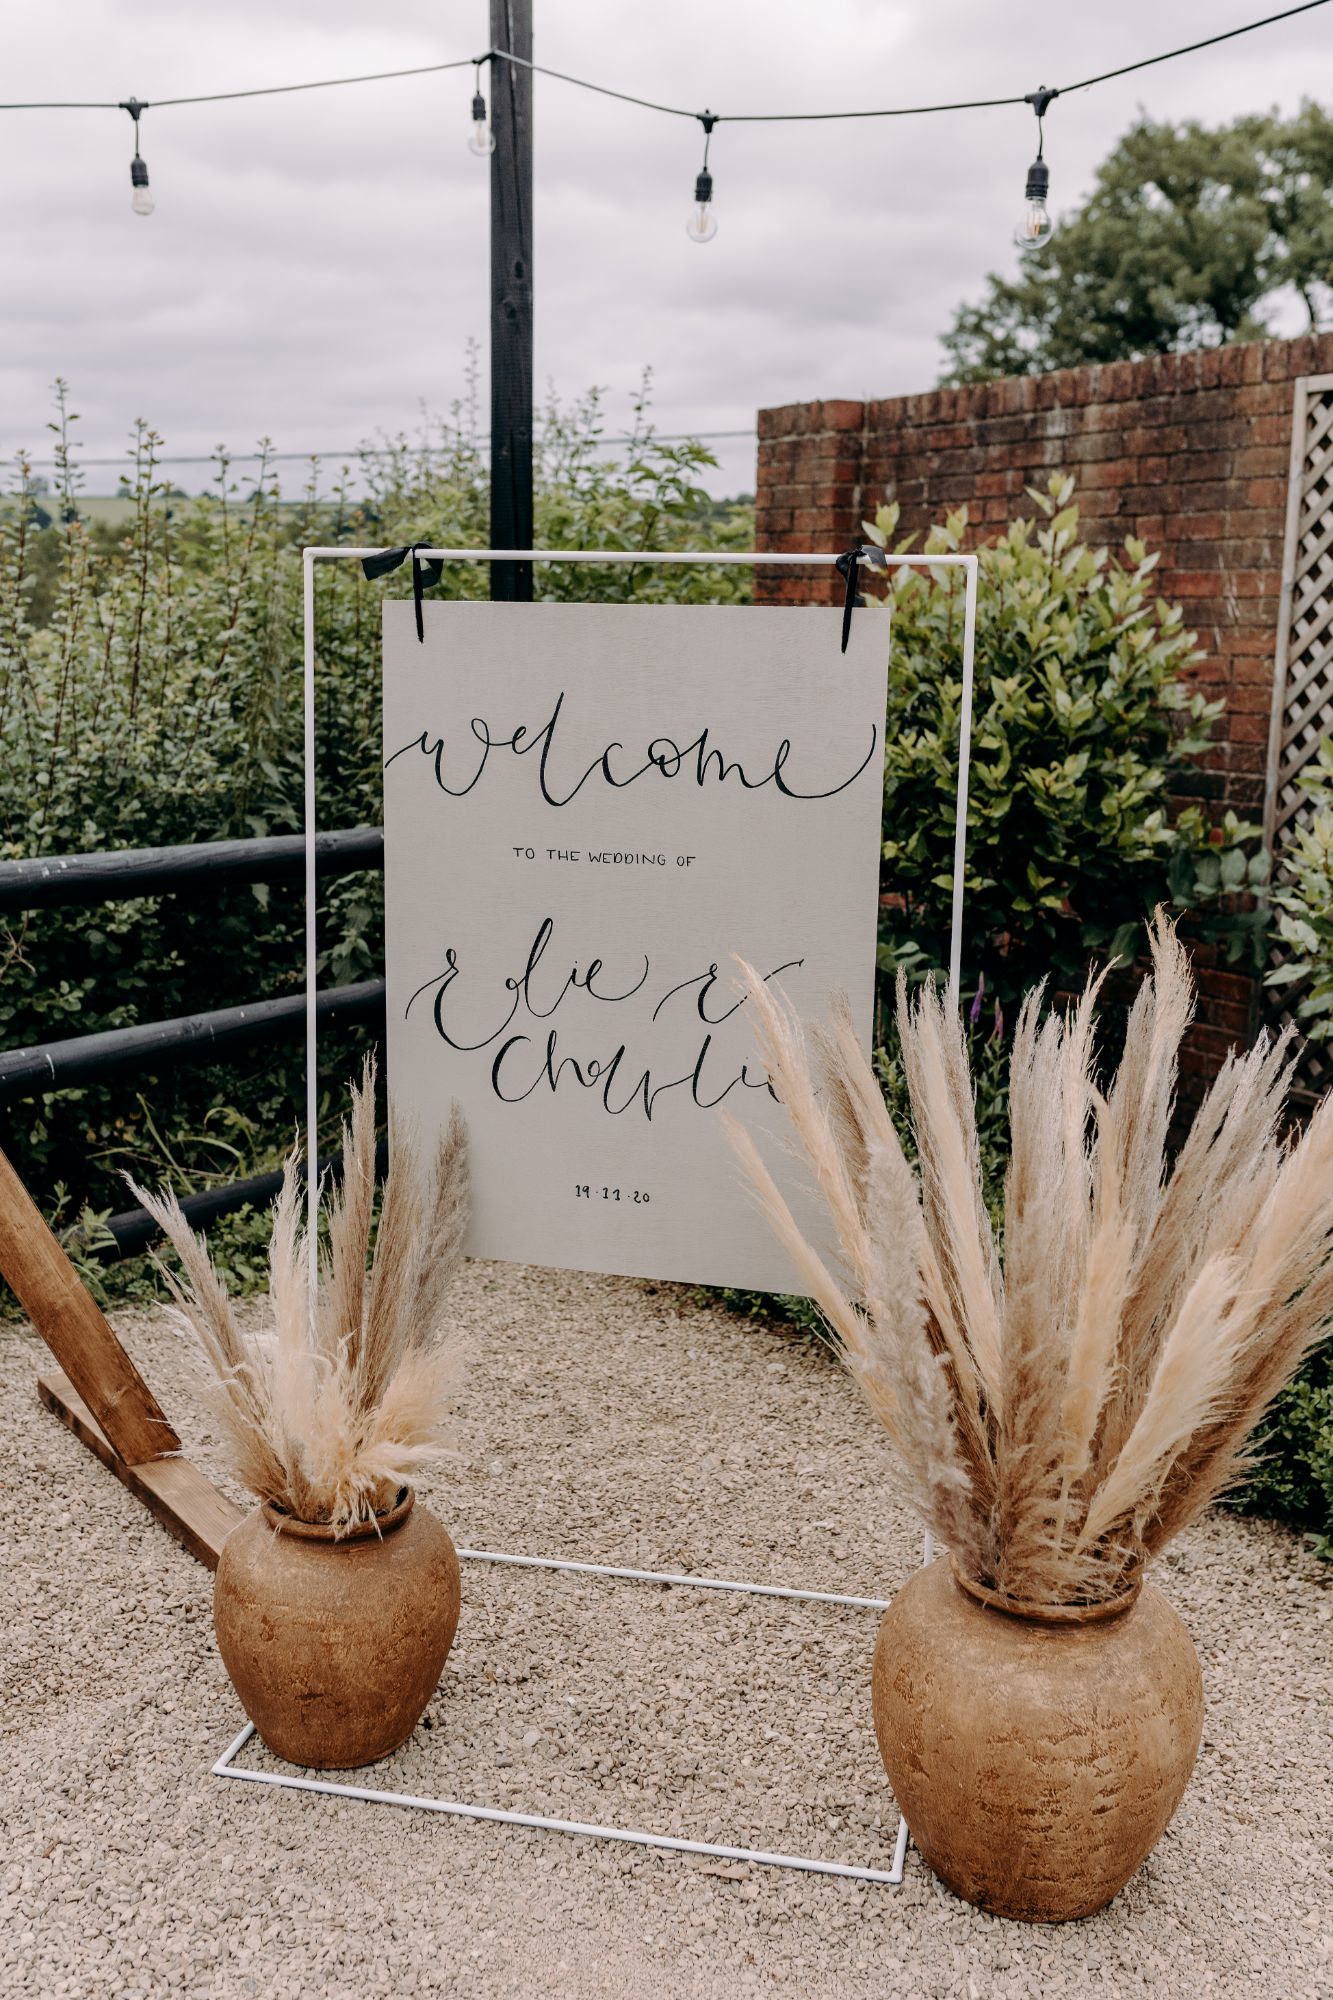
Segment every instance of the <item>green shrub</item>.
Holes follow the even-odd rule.
[[[1268,877],[1256,830],[1227,813],[1215,829],[1198,805],[1172,813],[1169,801],[1197,786],[1197,759],[1224,707],[1191,691],[1186,674],[1198,655],[1179,608],[1152,594],[1157,556],[1132,539],[1121,557],[1080,543],[1071,481],[1058,477],[1034,500],[1037,518],[1016,520],[996,544],[978,549],[977,663],[963,945],[964,993],[971,994],[972,1064],[988,1200],[996,1217],[1007,1157],[1007,1024],[1018,996],[1041,979],[1058,991],[1080,987],[1089,956],[1136,957],[1146,918],[1160,902],[1187,913],[1194,932],[1220,944],[1227,959],[1258,968],[1267,949],[1266,915],[1256,895]],[[948,960],[961,686],[963,587],[957,571],[897,570],[889,590],[893,630],[886,753],[879,1067],[896,1123],[909,1141],[904,1090],[893,1052],[889,984],[899,969],[913,978],[942,973]],[[1279,1401],[1267,1435],[1268,1458],[1237,1504],[1333,1532],[1333,1390],[1326,1348]],[[923,543],[925,552],[956,552],[964,543],[968,515],[959,509]],[[1329,917],[1328,848],[1311,835],[1313,903]],[[864,529],[878,545],[897,547],[898,508],[885,505]],[[816,1316],[804,1301],[777,1301],[777,1310],[810,1325]],[[742,1310],[774,1310],[773,1302],[741,1296]]]
[[[1333,1037],[1333,741],[1325,739],[1300,781],[1313,809],[1282,854],[1282,879],[1273,892],[1278,937],[1285,950],[1283,962],[1268,973],[1267,983],[1277,988],[1300,984],[1300,995],[1293,995],[1295,1016],[1308,1038],[1319,1043]],[[1264,1437],[1265,1461],[1237,1503],[1249,1511],[1275,1513],[1315,1530],[1321,1553],[1333,1560],[1333,1347],[1325,1345],[1278,1401]]]
[[[1333,740],[1323,739],[1314,762],[1299,779],[1311,801],[1312,811],[1282,855],[1282,879],[1271,898],[1278,911],[1277,931],[1286,953],[1283,963],[1267,973],[1267,983],[1275,987],[1301,983],[1305,989],[1295,1003],[1295,1014],[1309,1039],[1321,1042],[1333,1036]]]
[[[1328,1341],[1308,1359],[1299,1376],[1278,1398],[1257,1442],[1262,1459],[1253,1477],[1232,1502],[1242,1512],[1279,1517],[1312,1532],[1317,1553],[1333,1562],[1333,1342]]]
[[[329,499],[283,503],[267,461],[243,489],[221,454],[212,492],[186,501],[160,478],[157,434],[137,426],[125,484],[133,506],[124,529],[99,527],[80,506],[81,481],[63,385],[58,388],[56,491],[40,493],[22,460],[0,526],[0,858],[294,832],[301,826],[301,544],[406,543],[428,535],[454,547],[487,544],[487,477],[469,411],[384,448],[358,497],[342,476]],[[300,887],[243,884],[204,892],[30,912],[0,929],[0,1049],[296,992],[303,981]],[[129,1204],[119,1170],[170,1178],[184,1192],[273,1166],[291,1142],[304,1087],[299,1044],[220,1064],[185,1064],[23,1101],[8,1108],[2,1139],[45,1208],[85,1227]],[[698,484],[710,456],[698,443],[659,443],[638,403],[627,451],[609,450],[600,398],[593,393],[570,409],[547,407],[535,456],[537,544],[641,549],[644,565],[537,567],[538,594],[585,599],[743,599],[751,584],[745,568],[650,566],[653,552],[689,546],[749,547],[753,533],[747,509],[718,510]],[[321,569],[318,588],[317,813],[326,828],[381,820],[380,597],[410,589],[405,569],[375,586],[350,562]],[[329,984],[375,975],[382,965],[382,877],[370,871],[324,885],[319,906],[321,971]],[[325,1123],[336,1122],[360,1037],[351,1031],[320,1038]],[[489,586],[485,565],[457,565],[434,594],[484,596]],[[244,1221],[218,1232],[242,1262],[252,1256]]]
[[[1028,986],[1049,977],[1058,989],[1080,987],[1090,953],[1133,959],[1144,940],[1144,922],[1159,902],[1200,913],[1203,933],[1223,940],[1228,958],[1254,957],[1264,935],[1262,912],[1234,908],[1232,894],[1263,882],[1264,861],[1245,852],[1258,832],[1229,814],[1215,831],[1198,805],[1171,813],[1169,796],[1197,783],[1197,759],[1224,707],[1190,691],[1185,673],[1198,655],[1179,608],[1152,595],[1156,555],[1131,538],[1121,556],[1080,543],[1071,480],[1053,477],[1047,494],[1033,493],[1038,518],[1018,518],[995,544],[979,548],[975,697],[965,885],[964,988],[984,990],[1007,1010]],[[894,629],[886,756],[881,964],[913,975],[947,966],[961,695],[963,580],[958,570],[898,569],[889,587]],[[927,536],[924,552],[956,553],[968,528],[965,508]],[[864,530],[880,547],[894,545],[899,509],[884,505]]]
[[[283,504],[267,464],[243,494],[224,456],[212,494],[186,502],[158,478],[156,434],[139,426],[131,459],[132,520],[122,533],[94,526],[79,509],[80,477],[61,391],[52,521],[23,463],[0,523],[0,856],[72,852],[292,831],[300,826],[301,544],[407,543],[428,533],[455,547],[486,543],[485,470],[465,410],[418,440],[390,443],[359,498],[343,479],[329,500]],[[1170,819],[1165,799],[1183,786],[1221,708],[1190,694],[1183,675],[1195,655],[1179,611],[1151,598],[1152,555],[1130,542],[1126,561],[1080,546],[1067,483],[1060,482],[982,558],[965,954],[983,1154],[993,1201],[1003,1179],[1006,1128],[1006,1014],[1034,977],[1077,985],[1088,951],[1133,952],[1145,912],[1162,899],[1197,912],[1234,958],[1254,949],[1258,920],[1228,897],[1263,880],[1243,849],[1251,831],[1228,818],[1216,844],[1197,808]],[[0,931],[0,1048],[298,990],[302,976],[299,891],[244,885],[198,897],[158,897],[30,914]],[[95,1241],[97,1218],[126,1204],[121,1167],[196,1189],[274,1164],[288,1144],[303,1091],[301,1052],[277,1048],[234,1064],[186,1065],[102,1087],[39,1095],[11,1109],[2,1138],[49,1214]],[[574,599],[738,601],[750,590],[744,569],[652,567],[652,552],[709,542],[720,550],[750,545],[747,511],[718,512],[697,484],[706,451],[656,442],[637,409],[631,450],[621,459],[607,453],[600,402],[547,410],[538,453],[537,542],[643,550],[645,564],[538,569],[539,593]],[[941,968],[947,959],[962,603],[951,571],[898,574],[886,772],[884,974]],[[407,588],[403,574],[375,587],[348,563],[320,573],[317,814],[325,827],[379,820],[379,596]],[[1333,1500],[1333,1391],[1325,1352],[1280,1403],[1271,1428],[1272,1456],[1243,1503],[1326,1525]],[[381,880],[370,872],[326,885],[319,902],[321,970],[339,984],[378,971],[382,955]],[[241,1287],[260,1283],[267,1219],[246,1211],[210,1232],[214,1254]],[[322,1038],[321,1087],[326,1125],[337,1117],[358,1037]],[[152,1288],[141,1261],[101,1273],[94,1253],[79,1252],[93,1285],[126,1297]],[[896,1119],[906,1110],[887,1016],[879,1067]],[[484,595],[481,565],[448,572],[444,594]],[[956,549],[967,525],[960,512],[926,546]],[[881,509],[869,533],[886,544],[897,530],[896,510]],[[810,1325],[808,1301],[787,1301],[791,1313]]]

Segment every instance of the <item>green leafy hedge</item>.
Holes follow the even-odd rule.
[[[1300,783],[1310,799],[1312,810],[1283,854],[1282,879],[1272,898],[1278,910],[1278,934],[1285,949],[1283,962],[1268,974],[1268,984],[1278,987],[1301,983],[1304,989],[1295,1004],[1296,1016],[1310,1040],[1323,1041],[1333,1036],[1333,741],[1326,739],[1319,745],[1317,757],[1301,776]]]
[[[283,503],[267,460],[243,489],[224,456],[209,494],[186,500],[161,477],[158,436],[139,425],[126,466],[127,520],[109,529],[81,505],[74,422],[59,389],[55,490],[43,492],[21,460],[0,524],[0,857],[289,833],[301,827],[302,544],[405,543],[429,535],[456,547],[487,544],[487,474],[467,408],[415,440],[392,440],[371,463],[368,489],[354,495],[343,474],[329,498]],[[0,928],[0,1048],[29,1044],[297,991],[302,979],[300,888],[244,886],[31,913]],[[181,1065],[99,1086],[39,1095],[7,1109],[0,1138],[49,1214],[84,1227],[128,1204],[121,1169],[196,1190],[275,1165],[291,1141],[304,1085],[300,1048],[257,1050],[244,1064]],[[571,408],[547,407],[536,454],[536,533],[540,544],[641,550],[644,564],[537,568],[538,593],[578,599],[742,599],[751,587],[745,568],[652,566],[653,552],[710,544],[721,550],[752,545],[749,509],[716,509],[698,482],[711,457],[700,444],[658,442],[639,403],[625,447],[609,447],[601,401],[594,393]],[[326,828],[381,819],[380,597],[407,589],[403,572],[375,586],[350,562],[321,570],[318,595],[317,811]],[[327,884],[319,902],[321,969],[331,984],[373,975],[382,964],[382,877],[370,871]],[[325,1120],[335,1123],[360,1038],[353,1032],[320,1039]],[[242,1218],[217,1233],[241,1278],[254,1271],[263,1218]],[[485,595],[484,565],[448,570],[436,595]]]
[[[1152,590],[1158,555],[1131,538],[1121,555],[1080,542],[1072,480],[1057,476],[997,542],[978,548],[977,659],[965,887],[964,984],[1008,1008],[1031,984],[1049,978],[1057,989],[1079,988],[1092,952],[1132,961],[1145,944],[1145,921],[1159,902],[1194,912],[1201,934],[1220,941],[1229,961],[1257,964],[1264,947],[1264,913],[1232,894],[1262,885],[1266,872],[1255,829],[1228,813],[1215,829],[1197,804],[1172,811],[1170,797],[1198,785],[1197,760],[1225,706],[1191,690],[1187,671],[1199,656],[1180,609]],[[882,965],[914,974],[947,966],[960,717],[963,583],[958,570],[897,569],[889,596],[894,626],[885,777]],[[961,508],[925,538],[924,553],[954,553],[964,544],[968,512]],[[907,550],[916,538],[895,542],[899,509],[890,504],[864,527],[877,544]]]
[[[1198,655],[1180,609],[1153,591],[1158,555],[1131,538],[1121,554],[1080,541],[1072,481],[1058,475],[996,542],[978,549],[977,660],[963,948],[984,1167],[992,1208],[997,1205],[1007,1158],[1007,1027],[1016,998],[1042,979],[1056,992],[1080,988],[1090,957],[1137,958],[1148,914],[1161,903],[1186,916],[1193,935],[1218,945],[1225,960],[1258,971],[1267,956],[1266,861],[1256,829],[1228,813],[1214,826],[1198,805],[1173,810],[1171,800],[1198,790],[1198,758],[1224,708],[1192,690],[1187,674]],[[894,626],[887,729],[880,960],[884,980],[940,974],[947,965],[961,694],[962,581],[955,569],[897,571],[888,597]],[[1284,1516],[1328,1539],[1333,1529],[1333,1364],[1326,1346],[1279,1401],[1264,1441],[1265,1462],[1238,1504]],[[1333,1007],[1333,922],[1329,870],[1333,816],[1333,752],[1310,783],[1320,808],[1293,887],[1277,893],[1290,948],[1308,944],[1317,1019]],[[879,1064],[890,1105],[906,1137],[907,1109],[894,1053],[891,1009],[881,1003]],[[959,509],[925,538],[924,553],[956,553],[967,538],[967,509]],[[882,506],[864,529],[878,545],[903,550],[896,506]],[[784,1304],[807,1324],[815,1317],[805,1301]]]
[[[1328,1341],[1310,1358],[1296,1380],[1279,1397],[1258,1441],[1261,1461],[1252,1479],[1237,1495],[1234,1503],[1241,1511],[1279,1517],[1311,1531],[1316,1550],[1325,1560],[1333,1561],[1333,1342]]]
[[[127,466],[128,523],[98,528],[80,508],[80,477],[62,390],[55,492],[40,493],[23,463],[0,519],[0,855],[55,853],[291,831],[300,826],[300,545],[412,541],[427,533],[463,547],[486,542],[486,476],[468,413],[384,450],[367,491],[283,504],[267,464],[243,492],[224,457],[212,493],[186,502],[159,477],[157,436],[140,426]],[[1194,647],[1179,610],[1153,595],[1154,555],[1132,541],[1121,556],[1082,545],[1068,482],[1057,480],[981,559],[965,977],[972,1008],[983,1142],[994,1196],[1003,1176],[1008,1012],[1034,978],[1078,985],[1089,952],[1133,953],[1151,907],[1167,900],[1239,961],[1263,949],[1262,917],[1242,895],[1264,880],[1250,830],[1229,817],[1214,836],[1201,809],[1170,813],[1220,712],[1187,686]],[[301,982],[300,897],[294,889],[241,886],[214,893],[37,913],[0,930],[0,1046],[13,1046],[296,990]],[[276,1049],[241,1065],[183,1066],[108,1087],[39,1095],[9,1112],[0,1135],[49,1212],[66,1225],[125,1205],[121,1168],[197,1189],[275,1164],[289,1141],[302,1088],[300,1053]],[[710,541],[720,550],[750,545],[748,510],[715,510],[698,484],[703,447],[657,442],[638,409],[628,452],[610,454],[597,397],[547,413],[538,452],[538,541],[642,550],[644,565],[538,570],[539,589],[562,598],[733,601],[749,593],[744,569],[652,567],[651,553]],[[885,795],[883,973],[918,976],[947,962],[963,597],[953,571],[899,572],[892,592],[894,635]],[[320,575],[317,811],[324,826],[379,819],[379,595],[404,583],[370,586],[346,564]],[[1270,1460],[1248,1501],[1326,1527],[1333,1509],[1333,1390],[1324,1353],[1278,1408]],[[321,965],[330,982],[370,975],[382,961],[381,878],[369,872],[327,885],[319,905]],[[214,1251],[242,1285],[260,1282],[267,1217],[244,1213],[213,1232]],[[358,1039],[350,1034],[321,1043],[324,1116],[336,1119]],[[886,1015],[880,1069],[896,1116],[905,1108]],[[967,529],[962,510],[929,537],[928,551],[956,550]],[[462,567],[446,576],[445,592],[482,594],[485,573]],[[867,532],[886,545],[897,535],[897,510],[882,507]],[[146,1283],[138,1265],[113,1269],[118,1290]],[[1309,885],[1327,892],[1327,855],[1311,858]]]

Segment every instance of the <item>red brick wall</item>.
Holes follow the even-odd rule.
[[[1201,796],[1255,818],[1261,816],[1282,556],[1294,381],[1298,376],[1333,372],[1333,334],[1001,380],[875,402],[836,401],[793,405],[759,412],[757,547],[777,550],[846,548],[882,500],[899,501],[902,533],[923,530],[966,503],[977,540],[996,535],[1013,515],[1031,508],[1023,493],[1059,470],[1073,473],[1086,538],[1116,544],[1132,533],[1162,551],[1161,592],[1181,601],[1203,656],[1193,676],[1208,697],[1224,696],[1228,706],[1196,784]],[[1207,975],[1190,1066],[1208,1069],[1251,1025],[1254,991],[1250,981],[1218,970]],[[757,596],[768,603],[839,599],[842,582],[825,571],[758,571]]]
[[[1058,470],[1073,473],[1086,538],[1117,543],[1134,533],[1162,551],[1161,590],[1181,601],[1204,656],[1195,677],[1208,696],[1225,695],[1229,709],[1207,763],[1213,775],[1203,791],[1245,813],[1261,810],[1282,549],[1294,379],[1333,371],[1332,334],[1007,379],[870,403],[843,401],[791,405],[759,412],[757,547],[775,549],[846,548],[881,500],[899,501],[903,533],[924,530],[963,503],[981,540],[1028,507],[1023,491]],[[763,602],[807,601],[842,590],[821,572],[760,570],[756,589]]]

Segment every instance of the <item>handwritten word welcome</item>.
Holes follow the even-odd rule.
[[[747,792],[771,786],[782,796],[799,802],[828,799],[851,787],[873,761],[879,739],[878,725],[872,724],[869,748],[854,770],[835,785],[821,790],[803,790],[785,775],[793,754],[793,743],[785,736],[753,771],[712,744],[708,727],[684,747],[667,735],[651,738],[637,763],[620,740],[610,741],[569,786],[557,768],[564,759],[556,749],[566,694],[561,691],[549,719],[534,733],[523,723],[508,733],[493,734],[491,723],[481,716],[470,719],[470,736],[481,748],[471,776],[462,784],[451,784],[446,777],[446,739],[425,730],[390,754],[385,769],[414,750],[432,762],[435,785],[450,797],[464,798],[478,785],[494,750],[525,758],[536,751],[540,794],[552,807],[566,807],[597,773],[610,788],[622,790],[645,778],[684,779],[702,789],[710,780],[723,784],[734,777]]]

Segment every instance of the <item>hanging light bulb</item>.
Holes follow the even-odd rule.
[[[468,144],[468,151],[476,157],[486,157],[493,153],[495,146],[494,135],[488,122],[486,101],[480,85],[480,64],[476,65],[474,96],[472,102],[472,129]]]
[[[694,202],[686,227],[686,232],[691,241],[701,244],[711,241],[717,234],[717,222],[712,210],[713,180],[708,167],[708,156],[712,129],[717,120],[713,114],[706,112],[699,117],[705,133],[705,145],[702,165],[695,184]]]
[[[119,106],[128,112],[134,122],[135,148],[131,164],[132,208],[134,213],[141,216],[149,216],[154,212],[155,202],[150,186],[147,166],[139,151],[139,121],[142,111],[148,106],[132,97]]]
[[[1043,159],[1037,159],[1029,168],[1025,191],[1025,203],[1014,231],[1014,241],[1021,249],[1039,249],[1049,241],[1053,227],[1046,200],[1049,189],[1049,169]]]
[[[137,152],[131,163],[132,195],[132,208],[134,213],[143,216],[152,214],[155,207],[155,200],[149,184],[147,165]]]
[[[694,202],[686,227],[686,233],[692,241],[702,244],[710,241],[716,236],[718,224],[711,207],[713,186],[711,173],[702,170],[696,180]]]
[[[1047,204],[1050,182],[1049,168],[1044,159],[1044,136],[1043,119],[1049,103],[1060,92],[1043,88],[1026,96],[1024,101],[1032,104],[1038,121],[1038,152],[1028,171],[1025,189],[1024,206],[1014,230],[1014,242],[1020,249],[1035,250],[1042,248],[1050,239],[1054,228]]]
[[[488,123],[486,102],[483,93],[477,92],[474,96],[472,106],[472,131],[468,141],[468,149],[474,156],[485,157],[493,153],[496,141]]]

